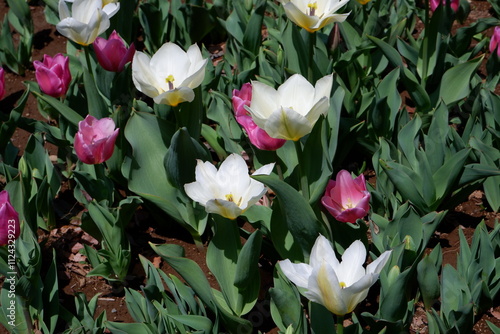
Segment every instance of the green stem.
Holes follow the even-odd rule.
[[[297,156],[299,177],[300,181],[299,186],[300,184],[300,189],[302,192],[303,197],[308,201],[309,201],[309,187],[307,175],[303,169],[303,154],[301,145],[300,140],[294,141]]]
[[[309,49],[308,70],[308,78],[309,82],[313,83],[314,81],[314,73],[313,69],[314,65],[314,52],[316,41],[316,32],[313,32],[309,34]]]
[[[425,0],[425,8],[424,27],[425,25],[424,32],[423,48],[423,52],[422,77],[422,86],[425,89],[428,70],[429,44],[429,39],[427,35],[428,27],[429,29],[429,0]]]
[[[94,73],[93,75],[93,73],[92,66],[90,58],[90,53],[89,46],[84,46],[84,50],[86,61],[87,66],[87,70],[88,70],[91,76],[95,83]]]
[[[344,316],[342,315],[337,315],[337,325],[336,330],[337,334],[343,334],[344,330],[343,324]]]

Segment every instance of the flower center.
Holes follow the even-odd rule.
[[[169,90],[173,90],[174,88],[173,81],[174,83],[175,79],[174,76],[170,74],[170,76],[169,74],[165,80],[168,84]]]
[[[346,283],[344,282],[339,282],[340,287],[343,289],[347,287]]]
[[[350,198],[347,198],[346,204],[345,202],[343,206],[342,205],[343,210],[351,209],[355,207],[354,206]]]
[[[227,201],[235,203],[238,207],[239,207],[242,201],[242,197],[241,196],[237,202],[234,199],[233,195],[231,193],[226,195],[225,196],[225,197]]]
[[[318,7],[317,4],[316,0],[315,2],[310,3],[309,2],[307,6],[309,9],[309,16],[315,16],[315,12]]]

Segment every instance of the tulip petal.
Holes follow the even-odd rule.
[[[153,98],[154,102],[158,104],[166,104],[174,107],[183,102],[189,102],[193,101],[195,96],[194,92],[191,88],[185,87],[179,87],[179,88],[172,90],[167,91]]]
[[[382,269],[388,261],[390,257],[391,251],[385,251],[385,252],[381,254],[378,258],[369,264],[366,269],[366,273],[369,274],[378,274],[380,273]]]
[[[66,92],[63,89],[61,79],[53,72],[45,67],[40,66],[36,70],[35,74],[36,78],[41,90],[46,94],[56,98],[61,96]]]
[[[344,315],[350,312],[347,309],[348,300],[342,299],[342,288],[336,272],[332,267],[325,262],[318,269],[314,269],[311,278],[315,278],[319,294],[322,300],[321,304],[322,304],[331,312],[337,315]],[[309,287],[313,293],[314,292],[310,283]]]
[[[327,238],[322,235],[319,235],[314,244],[311,251],[310,258],[310,265],[314,268],[319,268],[325,260],[329,265],[336,271],[339,266],[339,262],[333,249],[330,243]]]
[[[291,108],[305,117],[309,112],[313,104],[311,97],[315,95],[315,90],[311,83],[302,76],[296,73],[283,83],[278,89],[278,93],[280,97],[279,103],[282,107]]]
[[[283,7],[289,19],[296,24],[309,32],[313,32],[318,29],[314,30],[310,28],[318,23],[319,19],[317,16],[311,16],[306,14],[305,11],[301,11],[294,3],[290,2],[284,4]]]
[[[327,97],[328,101],[330,98],[331,92],[333,84],[333,75],[327,75],[317,81],[314,88],[315,89],[314,96],[314,102],[315,104],[324,97]]]
[[[303,263],[294,264],[288,259],[279,262],[280,267],[286,277],[297,286],[301,288],[308,288],[308,280],[312,272],[312,268],[310,265]]]
[[[366,260],[366,250],[364,245],[360,240],[356,240],[345,250],[342,256],[342,261],[336,271],[338,275],[339,280],[343,282],[349,287],[360,279],[365,275],[365,270],[363,266]]]
[[[246,108],[251,113],[253,121],[261,128],[264,128],[267,119],[274,111],[280,107],[278,103],[279,101],[279,95],[277,91],[273,88],[263,83],[256,81],[252,81],[252,98],[250,108]]]
[[[292,109],[284,108],[280,108],[271,114],[263,128],[271,137],[289,140],[298,140],[307,134],[311,132],[313,126],[307,118]],[[259,126],[255,118],[254,119]]]
[[[150,62],[151,58],[142,52],[136,52],[133,59],[132,68],[132,76],[135,87],[140,91],[146,95],[153,98],[159,95],[162,90],[161,89],[157,82],[156,77],[151,71]]]
[[[341,290],[341,298],[345,301],[347,314],[353,311],[357,305],[367,297],[370,287],[375,283],[378,278],[378,275],[366,275],[352,285],[345,288]]]
[[[208,213],[215,213],[220,215],[226,218],[234,220],[244,212],[235,202],[218,199],[213,199],[206,202],[205,208]]]
[[[169,42],[163,45],[153,56],[151,59],[150,65],[153,70],[158,83],[164,91],[170,90],[169,83],[166,79],[170,76],[173,76],[174,80],[170,83],[176,88],[181,86],[180,85],[185,79],[188,76],[190,64],[189,60],[184,51],[176,44]]]

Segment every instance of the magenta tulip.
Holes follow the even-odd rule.
[[[433,12],[437,9],[437,7],[441,4],[445,7],[448,0],[430,0],[430,7]],[[459,4],[460,0],[450,0],[450,5],[454,12],[457,12],[459,7]]]
[[[337,221],[344,222],[355,223],[357,219],[362,218],[367,215],[369,208],[370,193],[367,190],[364,176],[362,174],[353,180],[350,173],[345,170],[341,170],[337,175],[336,180],[330,180],[328,184],[324,195],[321,200],[322,203],[325,207],[333,216]]]
[[[71,80],[71,75],[69,67],[69,58],[60,53],[52,57],[45,54],[42,62],[38,61],[34,61],[33,64],[35,68],[35,72],[36,78],[42,92],[53,97],[60,97],[66,94]]]
[[[8,244],[12,244],[14,240],[18,238],[20,234],[20,227],[19,216],[18,214],[10,203],[9,194],[6,190],[0,191],[0,246],[4,246]]]
[[[492,54],[493,54],[496,48],[497,55],[500,59],[500,26],[496,26],[498,27],[495,27],[494,32],[490,40],[489,49]]]
[[[5,75],[4,70],[1,66],[0,69],[0,100],[4,97],[5,93]]]
[[[118,134],[119,129],[115,129],[115,122],[110,118],[105,118],[98,120],[95,117],[88,115],[83,121],[79,122],[79,130],[75,136],[74,145],[75,150],[78,157],[81,161],[87,164],[98,164],[107,160],[112,156],[116,139]]]
[[[250,83],[245,83],[240,90],[233,90],[232,102],[235,115],[237,121],[245,130],[252,144],[258,148],[264,150],[274,151],[281,147],[285,144],[286,140],[282,139],[272,138],[261,128],[256,125],[249,113],[245,108],[245,106],[250,106],[252,94],[252,87]]]
[[[107,71],[116,72],[122,71],[126,63],[132,61],[135,51],[135,47],[132,43],[128,49],[123,40],[116,31],[113,31],[107,40],[98,36],[93,44],[96,55],[100,65]]]

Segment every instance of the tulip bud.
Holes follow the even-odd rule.
[[[71,81],[71,75],[69,67],[69,57],[66,57],[59,52],[56,56],[52,57],[45,54],[42,62],[38,61],[34,61],[33,64],[35,68],[35,75],[41,90],[46,94],[56,98],[65,95]]]
[[[5,93],[5,77],[4,70],[1,66],[0,69],[0,100],[4,97]]]
[[[245,130],[252,144],[260,149],[273,151],[283,146],[286,142],[286,140],[273,138],[268,135],[265,131],[256,125],[249,113],[245,108],[245,106],[250,106],[252,95],[252,87],[250,83],[247,83],[242,86],[241,90],[233,90],[232,102],[236,120]]]
[[[494,32],[490,40],[489,49],[491,54],[492,53],[493,54],[496,48],[497,54],[497,55],[500,59],[500,46],[499,48],[500,40],[500,26],[496,26],[498,27],[495,27]]]
[[[357,219],[361,219],[368,214],[369,208],[370,193],[367,191],[364,177],[362,174],[355,179],[352,178],[349,172],[345,170],[341,170],[337,175],[336,180],[330,180],[328,184],[324,195],[321,200],[322,203],[329,212],[333,215],[336,220],[343,222],[355,223]]]
[[[105,118],[98,120],[95,117],[88,115],[83,121],[79,122],[79,130],[75,136],[74,145],[75,150],[78,157],[81,161],[87,164],[98,164],[107,160],[112,156],[116,139],[118,134],[119,129],[115,129],[115,122],[110,118]]]
[[[400,270],[399,266],[395,265],[390,270],[387,277],[387,286],[390,287],[395,283],[397,278],[400,274]]]
[[[0,246],[4,246],[8,244],[10,240],[14,240],[18,238],[20,234],[20,227],[19,216],[18,214],[10,203],[9,194],[6,190],[0,191]]]
[[[444,6],[446,6],[448,0],[429,0],[431,1],[429,2],[431,10],[434,12],[441,3]],[[460,0],[449,0],[450,1],[450,5],[454,12],[457,12],[459,7],[459,4]]]
[[[123,40],[116,31],[113,31],[108,40],[100,37],[97,37],[93,44],[95,53],[100,64],[105,70],[113,72],[121,72],[123,69],[126,63],[131,62],[135,52],[135,47],[132,43],[128,49]]]

